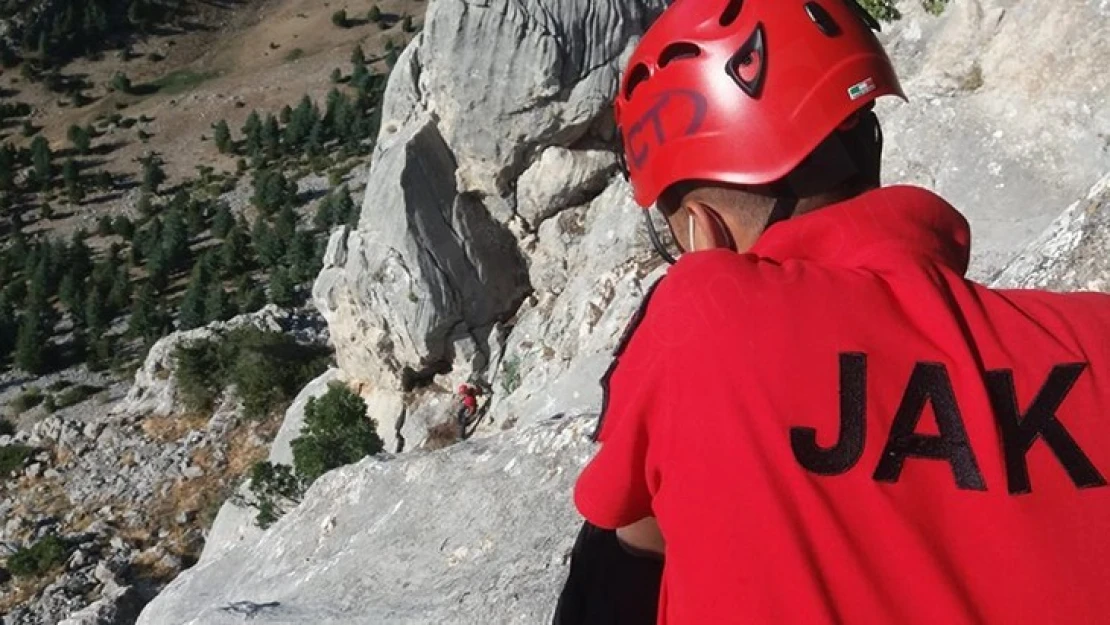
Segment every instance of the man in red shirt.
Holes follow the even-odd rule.
[[[965,279],[971,241],[966,220],[940,197],[916,187],[878,188],[881,133],[871,107],[876,97],[902,94],[889,60],[853,0],[677,0],[646,34],[629,63],[615,107],[637,203],[658,206],[668,221],[673,252],[685,252],[650,295],[605,380],[607,389],[597,453],[576,483],[575,504],[592,526],[616,530],[628,546],[665,553],[657,622],[672,625],[741,624],[1069,624],[1110,622],[1110,372],[1110,295],[991,290]]]

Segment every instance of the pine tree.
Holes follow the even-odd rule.
[[[217,280],[211,283],[204,303],[205,317],[209,322],[216,321],[221,321],[231,318],[235,313],[221,282]]]
[[[256,220],[251,232],[251,242],[260,262],[264,267],[273,268],[279,264],[284,252],[281,240],[276,237],[264,218],[260,216]]]
[[[350,58],[351,64],[356,66],[360,65],[364,65],[368,62],[363,49],[358,43],[352,51]]]
[[[45,372],[47,364],[47,343],[49,339],[49,333],[43,318],[45,310],[37,308],[28,308],[23,314],[18,330],[15,349],[15,361],[18,367],[32,374],[41,374]]]
[[[330,76],[331,83],[341,83],[343,80],[343,76],[342,71],[338,68],[334,68]]]
[[[131,220],[125,215],[121,215],[116,217],[113,228],[116,234],[130,241],[134,235],[134,226]]]
[[[142,192],[149,194],[157,194],[159,188],[167,179],[161,159],[155,155],[149,155],[141,159],[142,167]]]
[[[297,219],[296,213],[292,209],[290,205],[286,204],[279,212],[275,221],[274,234],[281,243],[283,248],[288,246],[291,242],[296,231]]]
[[[252,111],[249,115],[242,129],[245,140],[245,144],[246,154],[253,159],[259,158],[262,150],[262,124],[261,119],[257,111]]]
[[[250,265],[250,253],[249,249],[250,241],[240,225],[236,224],[229,231],[220,250],[220,264],[223,270],[223,275],[234,275]]]
[[[330,194],[322,200],[317,209],[314,219],[314,226],[319,230],[327,231],[335,222],[334,199],[336,194]]]
[[[48,143],[46,139],[40,135],[36,137],[31,143],[31,149],[33,169],[35,178],[43,189],[47,188],[52,180],[53,174],[51,163],[53,157]]]
[[[110,84],[111,90],[125,94],[130,94],[134,88],[129,77],[124,72],[117,72],[113,77]]]
[[[199,264],[194,267],[190,281],[181,303],[178,317],[181,330],[185,330],[194,328],[204,324],[206,320],[204,299],[209,289],[209,273]]]
[[[171,271],[179,270],[187,265],[191,257],[189,245],[188,227],[180,211],[175,208],[168,212],[165,219],[162,236],[162,245],[164,249],[166,260]]]
[[[270,280],[270,299],[271,303],[284,308],[292,307],[295,302],[294,297],[294,285],[287,272],[283,267],[277,267],[272,273]]]
[[[315,243],[311,234],[304,230],[296,232],[289,244],[287,252],[287,264],[292,280],[298,283],[304,283],[310,281],[320,271],[315,265]]]
[[[96,288],[91,288],[85,300],[83,313],[85,324],[91,336],[100,336],[106,331],[109,318],[106,304],[100,290]]]
[[[78,163],[71,157],[65,160],[63,166],[63,177],[69,201],[74,204],[80,204],[84,198],[84,189],[81,181]]]
[[[379,24],[382,18],[382,14],[380,9],[376,4],[369,9],[367,16],[367,20],[372,23]]]
[[[73,145],[75,150],[80,154],[84,155],[89,153],[91,146],[91,138],[87,129],[78,125],[74,125],[69,128],[67,134],[68,138]]]
[[[230,128],[225,120],[222,119],[214,125],[214,141],[217,148],[220,153],[225,154],[232,153],[234,149]]]
[[[261,147],[265,161],[272,161],[278,158],[281,153],[281,147],[280,140],[281,134],[277,119],[272,115],[268,114],[262,125],[260,132]]]
[[[126,310],[130,304],[132,295],[130,279],[126,269],[120,269],[113,277],[111,288],[108,293],[107,303],[110,311],[114,314]]]
[[[158,322],[158,304],[155,289],[148,283],[144,283],[139,292],[132,306],[129,324],[129,331],[134,337],[148,338],[159,331]]]
[[[213,218],[212,227],[212,232],[215,237],[222,239],[226,238],[229,231],[234,224],[234,219],[229,206],[222,201],[219,205]]]

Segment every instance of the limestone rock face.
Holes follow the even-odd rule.
[[[1085,198],[1075,203],[1056,219],[1046,231],[1000,273],[994,285],[1003,288],[1034,288],[1061,291],[1110,291],[1110,174],[1093,187]]]
[[[138,624],[203,623],[210,625],[241,623],[248,611],[256,624],[315,623],[387,623],[391,624],[486,623],[533,625],[549,621],[564,574],[565,562],[579,522],[568,495],[575,477],[592,450],[588,435],[596,419],[589,416],[547,421],[438,452],[368,460],[329,473],[309,490],[303,503],[264,534],[244,540],[218,558],[206,558],[180,576],[143,611]]]
[[[941,18],[926,15],[918,2],[899,2],[905,18],[889,26],[883,38],[901,76],[910,103],[888,100],[878,107],[887,139],[884,179],[889,183],[910,182],[936,190],[969,217],[974,238],[971,276],[988,280],[1053,221],[1062,206],[1070,204],[1110,169],[1110,75],[1102,61],[1110,56],[1110,8],[1102,1],[952,0]]]
[[[493,1],[430,4],[422,34],[402,54],[387,86],[382,128],[358,228],[334,233],[314,289],[314,302],[328,320],[340,365],[349,378],[372,390],[397,392],[431,385],[443,394],[465,379],[491,384],[522,309],[565,287],[570,271],[599,276],[626,270],[636,254],[600,254],[596,261],[568,263],[566,258],[532,257],[538,246],[574,245],[580,241],[587,207],[601,215],[589,217],[614,226],[617,219],[633,218],[612,235],[635,233],[639,217],[627,198],[627,187],[611,187],[616,167],[610,106],[624,54],[664,4],[663,0]],[[547,222],[576,209],[578,218],[541,231]],[[636,235],[615,243],[624,253],[643,244]],[[607,187],[621,189],[604,204],[593,202]],[[399,414],[375,415],[382,422],[397,422]]]

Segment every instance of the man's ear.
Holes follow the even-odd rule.
[[[685,242],[685,249],[692,252],[713,249],[735,249],[733,238],[722,217],[710,206],[699,201],[691,200],[684,204],[683,209],[688,221],[679,231]],[[693,228],[693,241],[690,240],[691,224]]]

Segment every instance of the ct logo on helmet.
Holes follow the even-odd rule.
[[[675,89],[661,92],[657,95],[654,103],[636,121],[629,125],[625,138],[625,147],[631,168],[640,169],[645,164],[653,148],[662,147],[668,140],[692,135],[698,132],[704,121],[709,107],[705,95],[695,91],[684,89]],[[688,121],[677,129],[682,133],[676,137],[673,131],[678,124],[674,120],[682,119],[682,116],[688,116]],[[672,127],[672,134],[668,137],[667,126]],[[653,132],[646,134],[649,127]]]

